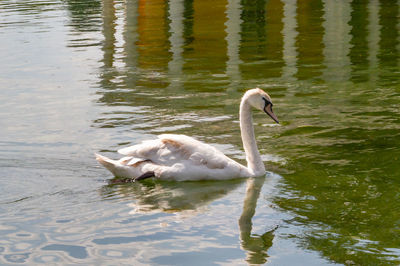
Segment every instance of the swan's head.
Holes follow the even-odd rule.
[[[278,119],[274,113],[273,112],[272,107],[273,105],[270,97],[267,93],[262,90],[258,88],[256,88],[247,91],[244,96],[244,100],[245,98],[249,104],[255,108],[265,112],[267,114],[277,123],[279,123]]]

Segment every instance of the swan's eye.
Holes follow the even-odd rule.
[[[264,97],[263,98],[263,99],[265,103],[265,107],[269,105],[271,105],[272,108],[273,104],[268,100]]]

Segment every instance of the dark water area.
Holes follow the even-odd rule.
[[[254,264],[289,265],[399,265],[400,259],[400,2],[382,0],[360,1],[296,0],[214,1],[205,0],[151,1],[72,0],[24,1],[2,0],[0,6],[0,176],[0,265],[30,264],[207,265],[239,265]],[[260,113],[254,113],[255,131],[259,148],[268,171],[265,177],[245,180],[188,182],[169,182],[150,180],[138,183],[110,185],[111,175],[94,160],[94,151],[117,159],[116,150],[163,133],[186,134],[213,145],[235,160],[244,163],[245,158],[240,137],[238,111],[240,99],[245,90],[259,86],[271,95],[275,111],[282,124],[277,125]]]

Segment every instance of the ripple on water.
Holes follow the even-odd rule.
[[[51,251],[62,251],[66,253],[70,256],[74,258],[80,259],[84,259],[88,257],[88,254],[85,247],[81,246],[74,245],[56,244],[51,244],[42,248],[42,250]]]
[[[13,254],[5,254],[4,257],[5,260],[12,263],[25,263],[29,257],[31,253],[17,253]]]
[[[55,255],[39,255],[34,258],[34,260],[35,262],[40,263],[51,263],[60,262],[61,260],[61,258]]]

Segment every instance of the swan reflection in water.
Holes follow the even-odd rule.
[[[242,179],[234,179],[226,181],[194,181],[182,182],[154,180],[149,180],[138,182],[123,184],[118,183],[114,185],[112,180],[110,181],[111,185],[103,187],[103,196],[113,198],[116,194],[125,198],[133,198],[136,200],[128,205],[134,208],[133,212],[139,213],[160,212],[174,213],[191,212],[198,212],[207,207],[213,201],[223,197],[243,183]]]
[[[270,230],[261,235],[251,234],[252,228],[252,219],[254,215],[258,199],[266,177],[258,178],[251,178],[247,179],[246,193],[245,196],[242,213],[239,219],[239,224],[241,244],[242,249],[246,250],[247,254],[246,261],[250,264],[263,264],[267,262],[267,256],[268,258],[267,250],[272,246],[274,237],[274,233],[278,226],[273,224],[274,228]],[[272,182],[274,180],[268,180]],[[273,175],[268,175],[269,177]]]
[[[113,184],[104,186],[102,192],[104,199],[117,197],[134,198],[136,202],[128,204],[133,208],[132,213],[148,213],[157,212],[178,213],[183,216],[188,215],[194,215],[207,209],[210,203],[225,196],[230,192],[242,185],[244,181],[243,179],[234,179],[226,181],[199,181],[181,182],[159,181],[148,180],[144,182],[139,182],[127,184]],[[251,178],[246,179],[246,192],[241,215],[238,221],[240,232],[240,240],[241,248],[246,251],[246,261],[250,264],[261,264],[266,262],[268,257],[267,251],[272,246],[275,232],[277,226],[272,224],[268,227],[273,228],[260,235],[252,234],[252,219],[255,213],[257,202],[263,185],[266,194],[271,194],[279,175],[269,173],[265,177]]]

